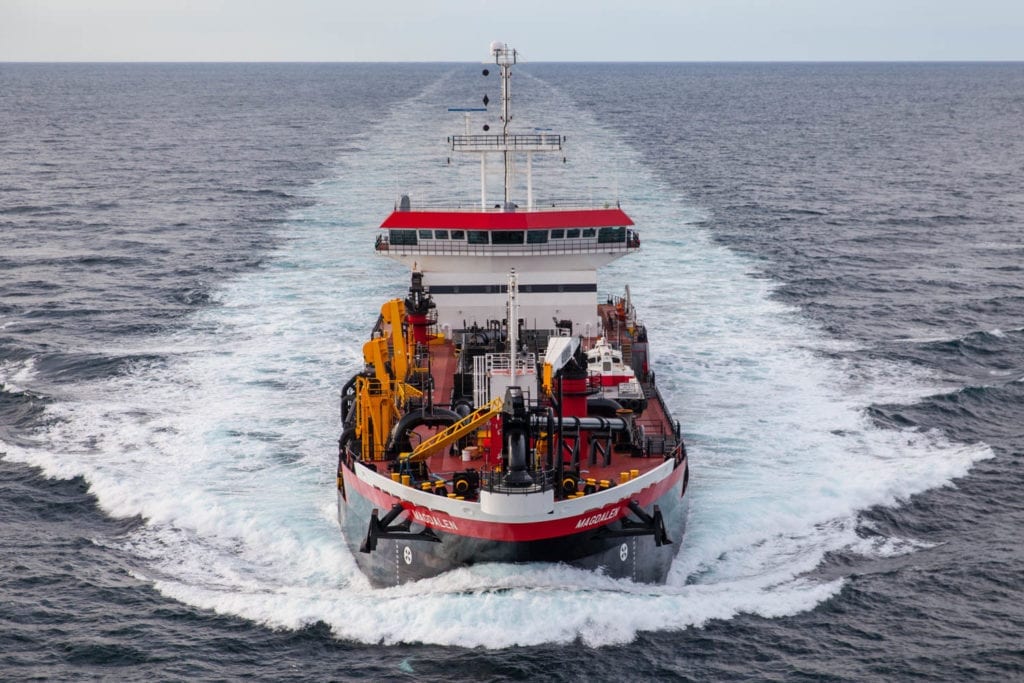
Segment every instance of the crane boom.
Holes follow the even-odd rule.
[[[469,434],[500,413],[503,405],[502,397],[497,397],[447,428],[421,443],[411,453],[404,453],[400,455],[401,461],[414,462],[426,459],[433,453],[446,447]]]

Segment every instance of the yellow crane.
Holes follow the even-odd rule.
[[[374,460],[383,458],[390,433],[394,425],[401,416],[404,407],[410,399],[422,397],[422,392],[407,382],[411,373],[423,373],[426,369],[415,367],[415,344],[411,339],[411,332],[405,329],[406,310],[402,299],[392,299],[381,307],[381,336],[370,339],[363,347],[364,363],[374,371],[372,375],[358,377],[355,387],[355,436],[363,446],[363,459]]]

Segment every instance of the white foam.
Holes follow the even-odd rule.
[[[18,361],[6,361],[0,362],[0,388],[10,393],[23,393],[29,385],[33,384],[37,378],[37,365],[35,357]]]
[[[220,305],[202,310],[174,335],[134,341],[133,348],[165,356],[164,363],[141,362],[125,375],[76,385],[65,399],[46,406],[53,419],[36,437],[36,447],[9,448],[8,457],[38,465],[51,476],[84,476],[103,509],[113,516],[142,515],[147,523],[124,543],[145,567],[137,574],[174,599],[278,628],[296,628],[323,621],[341,638],[375,643],[408,641],[490,647],[582,640],[591,645],[628,642],[643,630],[682,629],[744,613],[773,617],[808,610],[837,593],[843,581],[805,578],[829,551],[865,547],[856,533],[858,512],[871,506],[896,504],[917,492],[949,483],[991,452],[985,446],[952,444],[940,434],[879,429],[864,413],[872,402],[923,396],[933,388],[910,368],[833,361],[824,354],[838,344],[770,295],[775,284],[758,275],[754,263],[714,242],[698,221],[715,223],[658,180],[637,155],[583,110],[565,111],[565,98],[532,77],[530,126],[572,121],[569,177],[554,175],[559,164],[535,163],[536,186],[551,182],[550,196],[576,194],[575,185],[585,181],[598,199],[619,189],[644,238],[642,254],[620,260],[602,273],[604,291],[617,293],[628,282],[651,333],[657,377],[688,437],[693,466],[689,530],[667,586],[642,586],[564,567],[474,567],[395,589],[372,591],[343,544],[333,513],[338,388],[360,365],[360,346],[385,299],[402,294],[408,276],[401,266],[372,254],[376,228],[400,189],[408,187],[414,199],[445,195],[449,182],[474,191],[479,166],[469,163],[447,169],[444,146],[415,146],[460,128],[462,120],[433,114],[450,80],[447,76],[392,112],[366,141],[367,153],[340,159],[336,176],[311,188],[314,203],[279,227],[282,245],[261,268],[224,285],[215,297]],[[27,369],[0,372],[5,382],[32,381]],[[410,175],[397,187],[396,168]]]

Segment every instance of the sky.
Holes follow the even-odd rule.
[[[493,0],[0,0],[0,61],[470,61],[486,59],[489,42],[499,39],[517,48],[528,61],[867,61],[1024,60],[1024,0],[524,0],[500,2]]]

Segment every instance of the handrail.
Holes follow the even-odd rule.
[[[401,199],[395,202],[394,207],[395,211],[406,210],[414,212],[426,210],[450,212],[483,213],[506,213],[507,209],[499,203],[495,201],[485,208],[481,208],[479,195],[475,198],[457,199],[419,199],[411,203],[407,208],[403,209]],[[571,211],[621,208],[620,203],[616,201],[596,199],[585,199],[578,197],[549,197],[545,199],[535,199],[533,206],[528,209],[516,206],[525,212]]]
[[[587,242],[580,244],[584,239],[568,239],[532,244],[502,245],[473,245],[456,240],[425,240],[413,245],[392,244],[387,235],[378,235],[375,242],[375,251],[400,254],[453,255],[512,255],[516,256],[609,253],[619,253],[639,250],[639,240],[627,236],[627,241],[598,243],[594,238],[586,238]]]
[[[499,493],[507,495],[526,495],[549,490],[556,487],[555,470],[551,469],[530,470],[530,475],[533,480],[533,486],[521,488],[506,486],[505,481],[506,472],[490,470],[481,472],[480,489],[492,493]]]
[[[496,151],[509,150],[544,151],[557,151],[562,149],[563,139],[561,135],[549,133],[539,134],[464,134],[449,136],[452,151],[467,151],[490,150]]]

